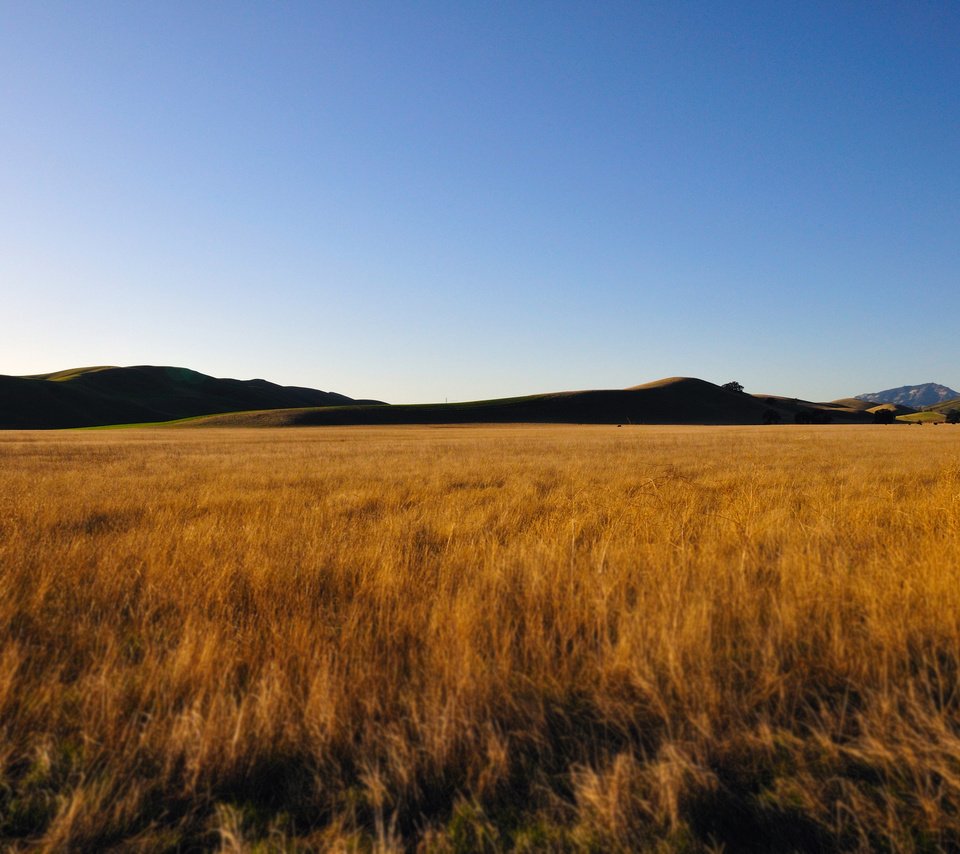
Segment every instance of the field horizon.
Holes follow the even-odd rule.
[[[342,394],[307,388],[281,386],[262,380],[219,379],[185,368],[162,366],[95,366],[18,377],[0,376],[0,429],[56,429],[188,422],[199,425],[235,427],[487,423],[683,424],[874,423],[876,412],[891,408],[891,404],[848,398],[827,402],[816,402],[774,394],[757,394],[692,377],[670,377],[625,388],[551,392],[514,397],[452,403],[390,404],[377,400],[355,400]],[[893,408],[896,417],[917,414],[917,410],[901,404]],[[941,418],[925,416],[911,420],[939,422]],[[945,412],[953,401],[933,407]]]

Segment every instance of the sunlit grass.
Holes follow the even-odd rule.
[[[922,411],[906,415],[898,416],[897,420],[910,423],[933,424],[938,424],[946,421],[946,416],[942,413],[934,411]]]
[[[729,428],[534,427],[124,431],[0,435],[0,844],[58,850],[275,847],[458,850],[688,850],[945,849],[960,847],[960,429],[875,427]]]

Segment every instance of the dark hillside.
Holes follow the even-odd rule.
[[[288,426],[490,423],[725,424],[762,424],[768,422],[772,413],[777,422],[793,423],[799,413],[824,422],[866,423],[872,416],[839,407],[820,410],[819,405],[784,398],[760,397],[726,390],[714,384],[694,378],[671,378],[627,389],[563,392],[465,403],[379,406],[350,406],[239,413],[202,419],[189,423],[211,426]]]
[[[335,393],[306,388],[280,386],[261,379],[251,380],[219,379],[184,368],[148,366],[81,369],[34,377],[0,376],[0,429],[41,429],[165,421],[187,417],[245,410],[342,405],[354,402],[351,398]]]

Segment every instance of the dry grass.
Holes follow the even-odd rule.
[[[960,847],[960,430],[942,427],[614,428],[502,427],[25,433],[0,436],[0,846],[54,850],[275,849],[570,850],[940,850]]]

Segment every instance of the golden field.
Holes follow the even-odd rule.
[[[15,850],[737,851],[842,850],[930,851],[960,849],[960,428],[946,427],[526,427],[121,430],[0,434],[0,848]]]

